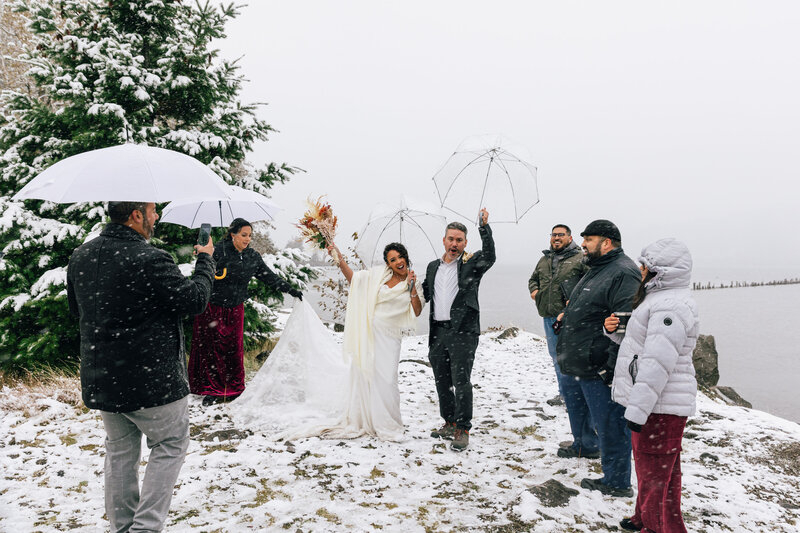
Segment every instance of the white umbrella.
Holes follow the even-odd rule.
[[[465,219],[475,223],[480,209],[486,206],[492,223],[505,222],[517,223],[539,200],[537,181],[537,168],[523,159],[526,150],[501,136],[475,136],[465,140],[436,174],[433,179],[442,206]]]
[[[165,202],[189,196],[201,196],[207,198],[228,198],[228,185],[207,166],[194,158],[179,152],[145,145],[124,144],[117,146],[89,151],[66,158],[52,165],[29,182],[12,197],[16,200],[40,199],[63,203],[115,201]]]
[[[159,221],[171,223],[197,229],[203,223],[208,223],[220,227],[226,227],[236,218],[242,218],[250,222],[265,220],[274,220],[274,216],[281,208],[270,199],[258,193],[235,186],[228,186],[230,198],[225,200],[196,198],[187,198],[174,201],[165,206]]]
[[[405,245],[409,254],[409,259],[417,265],[423,265],[439,256],[441,252],[441,242],[447,222],[439,207],[415,199],[409,198],[403,195],[399,206],[380,204],[373,209],[366,224],[360,233],[355,249],[360,259],[368,266],[383,264],[383,250],[386,244],[393,242],[399,242]]]

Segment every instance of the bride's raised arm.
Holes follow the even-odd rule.
[[[332,243],[326,247],[328,252],[332,257],[338,257],[338,266],[348,282],[349,284],[353,276],[353,271],[346,261],[343,255],[336,246],[336,245]],[[334,256],[334,251],[336,252]]]

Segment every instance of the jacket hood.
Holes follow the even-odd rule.
[[[568,256],[571,256],[578,252],[582,252],[581,248],[577,245],[574,239],[571,243],[557,252],[555,252],[550,248],[542,251],[544,255],[549,256],[552,254]]]
[[[663,238],[643,248],[639,260],[649,271],[657,273],[655,277],[647,283],[646,289],[674,288],[688,288],[691,282],[692,260],[688,247],[684,243],[673,238]]]

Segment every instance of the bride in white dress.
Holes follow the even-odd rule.
[[[398,367],[402,336],[413,332],[423,305],[419,295],[417,282],[404,245],[392,242],[384,250],[385,265],[354,272],[333,244],[328,252],[336,251],[339,258],[338,266],[350,284],[345,321],[343,345],[340,349],[307,302],[297,302],[278,343],[263,366],[240,398],[230,404],[234,418],[251,428],[255,426],[284,439],[317,436],[325,438],[354,438],[364,435],[372,435],[384,440],[402,441],[403,432],[398,381]]]

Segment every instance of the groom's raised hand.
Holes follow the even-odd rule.
[[[486,208],[482,208],[479,213],[480,223],[481,226],[487,225],[488,221],[488,216],[489,216],[488,212]]]

